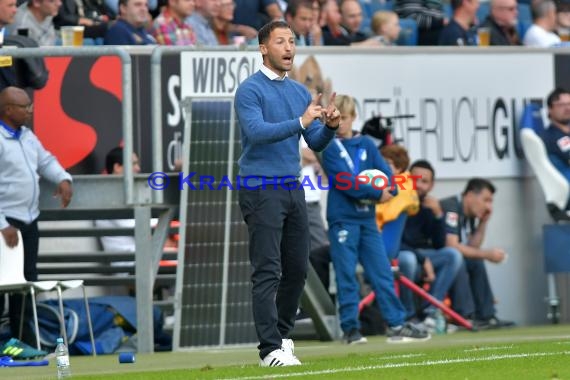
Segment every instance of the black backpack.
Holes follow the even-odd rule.
[[[12,67],[15,73],[17,86],[23,88],[42,89],[46,85],[49,75],[43,58],[37,57],[27,57],[25,58],[14,58]],[[39,47],[36,41],[28,37],[16,35],[5,36],[4,45],[9,46],[15,46],[21,48],[35,48]]]

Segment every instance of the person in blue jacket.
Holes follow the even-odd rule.
[[[334,101],[341,114],[341,123],[337,133],[337,138],[323,151],[323,167],[329,178],[329,188],[327,208],[327,218],[329,226],[330,252],[336,275],[340,320],[346,343],[351,344],[366,343],[366,338],[361,335],[358,317],[359,293],[359,284],[355,274],[357,263],[360,262],[374,291],[383,316],[388,326],[387,333],[389,342],[401,342],[425,340],[431,338],[428,333],[405,321],[406,312],[395,292],[390,262],[387,256],[383,240],[375,220],[375,203],[388,201],[398,191],[363,183],[355,177],[363,171],[369,169],[379,169],[390,179],[393,172],[380,154],[373,141],[368,137],[352,131],[352,125],[356,117],[355,103],[351,96],[338,95]]]

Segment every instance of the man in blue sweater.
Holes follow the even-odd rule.
[[[321,94],[313,101],[309,92],[303,85],[288,78],[287,74],[292,68],[295,51],[294,35],[286,22],[274,21],[261,28],[258,35],[263,64],[260,70],[242,83],[237,90],[235,98],[235,108],[241,131],[242,152],[239,162],[239,176],[245,179],[239,191],[239,204],[249,232],[250,258],[253,267],[252,280],[253,315],[259,342],[260,366],[285,366],[302,364],[295,356],[293,343],[288,336],[294,325],[295,317],[305,282],[309,253],[309,228],[303,188],[298,179],[301,173],[299,140],[302,134],[310,149],[322,151],[334,136],[340,121],[340,114],[334,106],[334,93],[327,108],[319,105]]]
[[[386,202],[393,196],[387,187],[384,191],[378,186],[359,183],[358,174],[367,169],[380,169],[388,178],[392,178],[392,171],[380,154],[374,143],[369,137],[358,134],[353,134],[352,125],[356,117],[354,100],[350,96],[340,95],[336,99],[336,104],[341,113],[342,123],[337,134],[338,138],[323,152],[323,167],[329,178],[330,187],[328,195],[327,216],[329,228],[330,252],[336,275],[340,320],[346,343],[351,344],[366,343],[366,338],[361,335],[358,317],[358,307],[360,299],[358,283],[355,272],[358,262],[360,262],[374,291],[383,316],[388,325],[387,333],[389,342],[401,342],[427,340],[431,337],[426,331],[420,330],[413,324],[405,322],[405,310],[395,292],[390,262],[387,256],[382,236],[376,224],[375,203]]]
[[[119,17],[115,23],[107,30],[104,40],[104,45],[149,45],[156,44],[156,40],[152,36],[145,28],[150,19],[147,0],[119,0]]]

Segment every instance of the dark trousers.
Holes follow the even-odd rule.
[[[20,230],[22,236],[24,251],[24,276],[27,281],[36,281],[38,276],[37,273],[37,263],[39,244],[39,237],[38,224],[36,220],[29,224],[10,218],[6,218],[7,222],[12,226]],[[17,337],[19,333],[21,312],[23,297],[20,293],[9,295],[9,312],[10,326],[12,337]],[[22,340],[27,343],[36,347],[35,335],[33,330],[24,325],[23,335]],[[31,297],[28,294],[26,302],[26,308],[24,314],[24,322],[32,319]],[[4,304],[3,299],[0,303],[0,315],[3,314]]]
[[[253,267],[252,279],[252,296],[253,316],[257,335],[260,343],[258,347],[260,351],[259,356],[263,358],[272,351],[281,347],[283,338],[287,338],[294,326],[295,318],[306,277],[309,252],[309,235],[307,214],[303,189],[272,188],[247,190],[241,189],[239,193],[239,202],[243,217],[248,227],[250,260]]]
[[[453,308],[462,316],[479,320],[487,320],[495,315],[494,299],[487,273],[484,260],[464,258],[464,265],[462,265],[449,292]]]

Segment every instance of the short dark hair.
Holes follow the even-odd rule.
[[[308,8],[312,10],[313,8],[313,1],[309,0],[290,0],[286,9],[285,14],[286,15],[290,15],[291,17],[295,17],[297,13],[299,8]]]
[[[276,20],[278,21],[272,21],[266,24],[259,30],[258,35],[258,41],[260,45],[267,43],[267,42],[272,31],[279,28],[286,28],[291,30],[289,24],[284,21],[280,20]]]
[[[421,159],[421,160],[414,161],[410,167],[410,171],[411,171],[415,168],[419,168],[429,170],[432,174],[432,179],[435,179],[435,171],[432,165],[426,160]]]
[[[473,178],[469,180],[463,193],[465,195],[470,192],[477,194],[481,193],[485,189],[489,190],[493,195],[496,190],[495,186],[489,181],[485,179],[481,178]]]
[[[116,147],[109,151],[106,156],[105,163],[105,168],[107,172],[107,174],[111,174],[113,173],[113,169],[115,164],[123,165],[123,148],[121,147]]]
[[[560,87],[557,87],[548,95],[547,100],[547,104],[548,108],[552,108],[554,102],[558,101],[559,100],[561,95],[566,94],[570,94],[570,92],[564,88]]]
[[[453,11],[457,10],[459,8],[463,5],[464,0],[450,0],[450,4]]]
[[[126,6],[128,5],[129,0],[118,0],[118,1],[119,10],[121,5]]]

